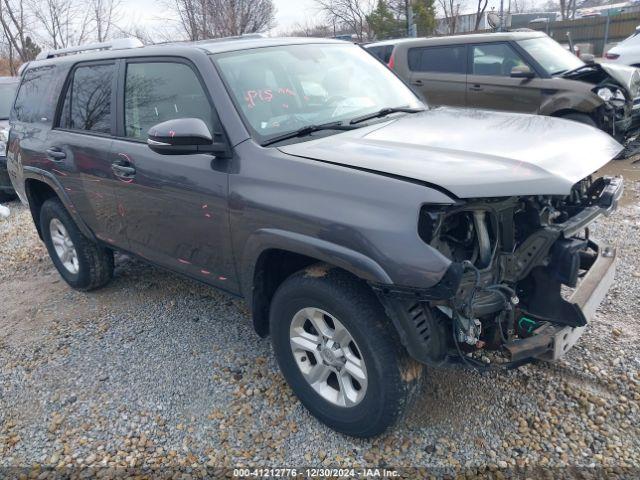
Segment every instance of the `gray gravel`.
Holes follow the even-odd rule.
[[[620,263],[614,287],[577,347],[557,364],[536,363],[508,373],[481,374],[459,370],[431,370],[420,402],[404,422],[387,434],[369,441],[348,438],[326,428],[307,413],[280,376],[268,341],[256,337],[243,303],[217,291],[123,256],[117,256],[116,278],[108,287],[88,295],[73,291],[60,280],[37,237],[27,209],[14,202],[11,217],[0,224],[0,467],[75,466],[188,466],[196,469],[203,466],[420,466],[469,475],[518,467],[544,467],[554,477],[557,467],[603,467],[609,475],[629,467],[640,468],[640,400],[638,304],[640,297],[640,182],[627,183],[626,205],[610,218],[598,222],[592,233],[619,246]]]

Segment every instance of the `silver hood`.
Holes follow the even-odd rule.
[[[609,162],[623,147],[608,135],[592,127],[571,121],[543,116],[447,108],[438,108],[319,139],[282,146],[280,150],[291,155],[339,164],[431,183],[450,191],[459,198],[493,197],[523,195],[566,195],[576,182],[591,174]]]

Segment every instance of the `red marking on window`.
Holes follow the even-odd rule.
[[[203,204],[202,207],[204,209],[208,208],[208,205],[207,204]]]
[[[218,276],[218,280],[225,281],[227,280],[227,278],[223,276]]]
[[[167,133],[169,133],[169,136],[173,138],[175,135],[175,131],[171,130]]]
[[[123,217],[127,214],[126,213],[124,206],[120,203],[119,202],[117,208],[120,216]]]
[[[200,272],[205,275],[210,275],[211,273],[212,272],[202,269],[201,268]]]
[[[52,171],[62,176],[67,176],[67,173],[60,171],[54,168],[52,168]]]
[[[209,213],[205,213],[205,217],[210,218],[213,216]]]
[[[184,259],[179,258],[177,259],[180,263],[189,265],[192,263]]]
[[[73,191],[71,188],[65,187],[65,190],[71,192]]]

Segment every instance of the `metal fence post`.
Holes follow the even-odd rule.
[[[599,56],[603,56],[605,53],[605,49],[608,42],[609,31],[610,19],[611,18],[607,12],[606,19],[605,28],[603,45],[602,50],[602,51]]]

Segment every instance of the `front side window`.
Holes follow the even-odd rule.
[[[558,75],[581,67],[585,65],[583,61],[573,54],[564,48],[554,40],[549,37],[544,36],[523,40],[516,42],[550,75]]]
[[[502,76],[510,76],[513,68],[526,65],[519,55],[514,51],[512,47],[505,43],[497,43],[495,44],[488,44],[476,45],[472,47],[472,74],[477,75]]]
[[[25,73],[19,89],[14,107],[16,119],[21,122],[32,123],[50,123],[54,116],[57,86],[57,77],[55,73],[56,66],[44,66],[42,67],[30,68]]]
[[[337,122],[345,122],[357,116],[369,114],[390,107],[404,107],[419,108],[423,106],[413,93],[391,72],[375,58],[355,45],[347,44],[303,44],[260,48],[217,54],[213,58],[227,86],[229,92],[247,124],[261,142],[275,136],[309,126]]]
[[[194,72],[188,65],[181,63],[159,62],[155,63],[132,63],[127,66],[125,86],[125,133],[127,137],[137,139],[146,139],[149,129],[156,124],[169,120],[179,118],[198,118],[203,120],[212,132],[212,108],[203,88]]]
[[[111,133],[111,106],[112,90],[115,68],[115,64],[91,65],[81,66],[75,69],[72,80],[67,90],[60,121],[60,126],[67,129],[85,131],[96,133],[107,134]]]
[[[408,63],[410,71],[421,72],[450,73],[461,74],[466,73],[466,46],[461,45],[455,46],[446,46],[411,48],[408,53]]]

